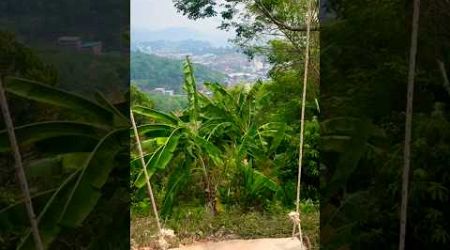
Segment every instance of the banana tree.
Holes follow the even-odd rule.
[[[262,83],[258,82],[249,89],[239,88],[228,90],[221,85],[216,83],[205,83],[206,87],[214,93],[213,98],[204,99],[204,103],[202,113],[207,114],[207,121],[209,132],[204,131],[208,135],[207,139],[215,144],[221,144],[225,151],[231,152],[228,158],[232,158],[231,165],[236,169],[234,178],[238,180],[237,191],[246,201],[258,201],[258,199],[280,191],[279,181],[274,176],[273,172],[277,167],[274,161],[278,154],[279,148],[282,142],[290,139],[289,132],[290,128],[285,123],[279,122],[272,122],[258,121],[257,117],[258,113],[258,101],[262,93],[261,89]],[[227,193],[229,193],[235,183],[229,183]]]
[[[28,100],[55,106],[63,110],[69,111],[72,119],[56,120],[32,123],[14,128],[18,142],[22,148],[29,147],[38,152],[39,158],[27,162],[27,175],[36,180],[36,188],[43,188],[37,184],[44,183],[45,190],[40,189],[32,197],[38,219],[40,233],[45,249],[49,248],[64,230],[80,228],[89,216],[96,210],[99,203],[105,203],[105,198],[117,197],[126,187],[110,187],[108,192],[104,191],[104,186],[109,186],[119,179],[111,176],[112,172],[128,166],[129,144],[128,138],[129,126],[129,119],[98,92],[95,100],[91,100],[66,91],[37,82],[15,77],[6,77],[4,83],[6,91],[10,94],[24,98]],[[16,249],[34,249],[33,241],[26,221],[25,206],[22,200],[0,210],[0,232],[16,231],[22,236]],[[10,149],[6,131],[0,131],[0,152],[8,152]],[[94,239],[87,246],[95,247]],[[122,200],[123,206],[119,207],[126,207],[127,200]],[[55,183],[47,181],[51,179],[58,179]]]
[[[205,196],[211,213],[216,214],[217,190],[221,183],[217,178],[212,178],[218,170],[223,170],[225,165],[232,165],[239,171],[234,171],[244,178],[244,183],[240,183],[253,193],[268,189],[272,192],[277,192],[279,188],[277,183],[252,167],[254,159],[266,159],[268,155],[272,155],[285,137],[286,128],[284,124],[272,123],[258,125],[254,122],[255,110],[255,97],[258,87],[254,88],[248,92],[242,90],[232,94],[219,84],[205,83],[205,86],[213,92],[214,98],[206,97],[198,92],[190,61],[187,59],[184,65],[184,88],[187,94],[188,102],[188,108],[179,116],[172,113],[166,113],[140,106],[133,107],[133,112],[151,119],[152,123],[138,126],[139,133],[148,139],[142,143],[150,146],[151,153],[146,156],[147,169],[150,176],[171,166],[175,169],[174,174],[170,175],[161,213],[166,214],[172,205],[176,195],[191,173],[202,173],[206,192]],[[140,174],[134,183],[139,189],[145,185],[144,175]],[[231,161],[225,157],[229,155],[233,164],[224,163]],[[137,159],[133,159],[132,165],[137,163]],[[224,152],[232,152],[228,155]]]
[[[174,114],[161,112],[142,106],[137,106],[133,107],[133,112],[137,114],[152,119],[153,123],[138,126],[139,133],[147,139],[143,141],[144,145],[152,145],[156,148],[151,154],[147,155],[147,161],[146,166],[150,178],[157,170],[164,170],[174,158],[183,158],[183,170],[190,169],[193,171],[200,170],[203,177],[206,194],[206,199],[211,213],[216,214],[214,192],[208,172],[213,166],[222,164],[221,156],[221,150],[202,136],[200,132],[203,130],[204,123],[200,117],[199,102],[199,95],[193,73],[192,66],[188,58],[184,65],[184,88],[187,94],[188,102],[188,107],[183,117],[178,117]],[[180,174],[172,175],[169,181],[170,185],[165,197],[163,207],[163,213],[169,209],[174,201],[176,193],[180,187],[179,184],[183,182],[182,178],[187,176],[186,171]],[[138,188],[142,188],[145,184],[145,178],[142,173],[138,175],[134,184]],[[132,165],[136,164],[138,159],[132,159]],[[199,169],[195,167],[200,165]]]

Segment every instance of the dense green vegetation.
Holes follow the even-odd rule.
[[[155,105],[153,109],[140,106],[133,108],[140,121],[139,128],[143,140],[147,168],[150,174],[159,210],[166,227],[174,229],[180,240],[238,237],[243,238],[274,237],[285,237],[290,235],[292,228],[286,213],[295,209],[296,189],[298,169],[301,96],[304,67],[304,29],[296,29],[304,23],[305,4],[291,1],[235,1],[225,4],[226,11],[221,13],[224,29],[236,28],[236,44],[250,56],[259,55],[265,56],[274,66],[269,73],[270,81],[251,83],[251,87],[238,86],[227,89],[217,83],[204,83],[204,87],[213,93],[210,97],[197,92],[197,87],[203,83],[202,79],[195,80],[197,66],[192,67],[188,62],[184,65],[184,91],[186,102],[184,109],[171,110]],[[301,191],[301,216],[306,237],[310,240],[313,248],[318,248],[319,152],[318,91],[319,74],[318,51],[318,35],[313,33],[311,40],[311,57],[306,110],[305,139]],[[133,150],[132,171],[132,219],[132,238],[135,244],[150,244],[154,238],[143,238],[143,228],[150,222],[142,215],[148,215],[150,207],[142,172],[135,149]],[[174,1],[176,7],[185,15],[193,19],[210,17],[216,14],[214,1]],[[253,43],[263,33],[270,38],[268,43]],[[270,19],[275,12],[280,23]],[[155,226],[149,234],[157,234]],[[150,96],[154,101],[160,97]],[[178,79],[179,87],[183,79]]]
[[[236,31],[235,43],[251,55],[264,55],[272,64],[269,81],[227,88],[219,83],[223,76],[204,67],[136,52],[131,55],[131,87],[128,94],[123,93],[129,81],[127,62],[110,53],[97,57],[49,48],[33,51],[21,44],[9,33],[0,32],[0,77],[6,89],[26,170],[41,235],[47,249],[128,249],[130,203],[132,207],[132,239],[139,245],[152,244],[157,231],[150,209],[149,199],[128,118],[130,103],[136,116],[146,155],[144,159],[154,188],[158,210],[163,220],[164,227],[174,229],[179,241],[186,243],[201,239],[285,237],[290,235],[292,226],[286,213],[294,210],[298,169],[300,116],[305,43],[304,29],[305,1],[273,0],[232,0],[220,6],[215,1],[193,0],[174,0],[175,7],[191,19],[217,16],[223,20],[221,28]],[[319,248],[319,201],[320,205],[320,249],[397,249],[404,128],[405,93],[408,65],[411,1],[401,0],[359,1],[337,0],[330,3],[338,19],[322,23],[320,52],[317,29],[313,27],[310,70],[308,85],[300,209],[303,229],[314,250]],[[413,122],[412,162],[407,231],[407,249],[447,249],[450,242],[450,212],[448,208],[450,192],[450,87],[447,74],[450,63],[450,29],[440,23],[448,23],[449,3],[443,0],[423,1]],[[128,18],[120,14],[123,1],[114,0],[109,3],[66,0],[44,6],[43,1],[8,0],[0,3],[0,10],[13,20],[24,38],[53,39],[62,31],[108,41],[108,47],[120,47],[122,41],[113,35],[120,21]],[[0,249],[35,249],[22,195],[19,190],[7,134],[0,122]],[[173,96],[146,93],[155,86],[175,89],[179,95]],[[106,29],[82,32],[77,24],[85,27],[96,23]],[[110,11],[113,6],[117,11],[110,12],[111,22],[104,22],[98,13]],[[262,33],[269,36],[268,43],[255,42]],[[75,16],[70,10],[78,5],[86,7]],[[198,91],[200,87],[212,91],[211,97]],[[35,20],[35,30],[28,32],[30,19]],[[32,13],[40,9],[48,18]]]
[[[131,54],[130,71],[130,77],[133,82],[143,90],[152,90],[157,87],[161,87],[174,90],[180,94],[182,91],[182,84],[183,79],[182,70],[182,60],[178,60],[159,57],[155,55],[147,54],[140,52],[132,52]],[[196,77],[202,82],[206,81],[215,82],[221,82],[226,78],[223,74],[212,70],[202,65],[196,65]]]
[[[100,95],[98,95],[98,102],[93,102],[78,96],[34,82],[19,78],[5,78],[5,85],[8,91],[16,95],[32,100],[50,104],[67,109],[79,115],[71,114],[72,120],[53,120],[30,123],[18,127],[16,133],[23,147],[38,144],[37,156],[27,159],[27,174],[32,180],[34,205],[40,219],[40,233],[46,246],[50,246],[59,235],[69,233],[68,229],[73,228],[82,231],[75,231],[77,235],[81,236],[84,229],[94,229],[98,227],[125,225],[129,219],[111,221],[107,218],[101,219],[89,216],[94,211],[98,212],[108,207],[111,202],[121,203],[113,214],[126,207],[129,202],[120,199],[127,190],[119,188],[122,180],[116,177],[111,179],[110,174],[120,176],[124,166],[123,161],[128,155],[128,143],[122,139],[128,135],[128,120]],[[16,241],[7,241],[11,246],[16,242],[20,249],[33,249],[34,242],[27,229],[28,225],[23,202],[19,197],[12,196],[7,199],[0,214],[0,220],[2,231],[12,233],[9,237],[20,239],[20,244]],[[6,131],[0,133],[2,152],[10,151]],[[71,242],[71,244],[88,245],[95,248],[95,241],[88,242]],[[83,223],[86,219],[90,223]],[[86,236],[90,235],[87,230]],[[71,144],[68,148],[67,142]],[[107,235],[97,235],[102,237]]]
[[[154,102],[147,94],[143,92],[136,86],[132,84],[130,86],[130,97],[132,97],[130,100],[130,106],[134,106],[138,105],[147,107],[152,108],[153,108],[154,104]]]
[[[411,27],[412,1],[396,0],[392,1],[360,1],[331,1],[338,19],[322,24],[321,45],[327,49],[321,56],[321,106],[322,110],[321,133],[321,155],[323,191],[321,197],[321,244],[327,249],[398,249],[405,121],[406,89]],[[444,62],[444,71],[448,72],[450,61],[449,27],[443,24],[449,22],[448,13],[450,5],[441,1],[422,1],[421,8],[412,135],[412,152],[406,239],[406,249],[447,249],[450,242],[450,212],[448,208],[450,184],[449,173],[450,154],[449,119],[450,94],[446,89],[446,82],[437,60]]]
[[[187,107],[174,114],[138,105],[133,109],[143,123],[138,126],[144,139],[143,143],[146,154],[147,169],[154,185],[161,215],[174,223],[180,223],[179,217],[190,209],[206,207],[203,211],[204,217],[212,216],[213,222],[231,213],[268,213],[284,221],[281,225],[288,225],[286,214],[295,204],[297,162],[298,156],[298,126],[290,126],[276,110],[269,114],[273,104],[266,98],[272,98],[268,91],[274,83],[256,83],[250,90],[239,86],[227,90],[219,84],[205,83],[206,88],[213,92],[212,96],[208,97],[198,92],[190,63],[186,62],[184,68],[184,88],[186,93]],[[317,201],[318,193],[318,158],[317,145],[319,137],[318,121],[314,119],[306,124],[306,136],[303,190],[303,200]],[[133,211],[136,216],[149,213],[150,207],[145,187],[145,181],[137,155],[133,154],[131,166],[132,186],[134,193],[132,197]],[[315,239],[317,225],[308,225],[311,231],[309,237]],[[261,233],[255,232],[251,236],[265,236]],[[305,214],[315,213],[317,207]],[[296,105],[285,109],[297,109]],[[193,221],[202,225],[203,221]],[[143,220],[136,219],[135,224]],[[289,232],[288,227],[283,233]]]
[[[70,64],[63,63],[74,59],[69,55],[55,54],[55,58],[61,58],[60,64],[56,65],[45,63],[41,60],[42,55],[18,42],[12,34],[3,31],[0,35],[1,80],[6,91],[16,127],[15,131],[23,158],[35,212],[39,220],[39,230],[45,249],[51,248],[58,249],[113,247],[128,248],[128,232],[129,218],[122,212],[128,210],[128,160],[129,156],[128,129],[128,108],[118,111],[128,106],[123,98],[106,98],[101,92],[91,93],[90,99],[61,88],[61,79],[70,79]],[[0,175],[1,188],[0,193],[0,249],[35,249],[33,238],[30,232],[30,225],[25,208],[24,200],[16,179],[8,136],[2,121],[0,133],[0,164],[2,168]],[[80,63],[76,72],[71,72],[72,76],[80,72],[89,72]],[[105,240],[115,233],[117,241]],[[113,93],[104,88],[103,94]],[[77,77],[82,82],[85,74]],[[114,232],[106,230],[114,227]],[[98,79],[102,84],[104,79]]]
[[[187,101],[185,96],[181,95],[172,96],[164,95],[156,93],[152,93],[147,95],[153,100],[155,109],[157,109],[165,112],[176,111],[180,111],[186,108],[187,104]]]

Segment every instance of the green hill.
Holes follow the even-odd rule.
[[[182,91],[183,77],[182,68],[183,62],[182,60],[170,59],[140,52],[132,52],[130,66],[131,70],[130,75],[131,81],[144,90],[150,90],[158,87],[162,87],[174,90],[179,93]],[[202,83],[206,81],[221,82],[225,79],[225,75],[219,72],[210,69],[202,65],[194,65],[195,72],[194,73],[198,83]]]

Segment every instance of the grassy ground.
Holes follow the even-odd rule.
[[[205,208],[196,208],[184,208],[175,212],[172,218],[163,222],[165,228],[169,228],[175,231],[177,238],[170,245],[175,246],[178,244],[189,244],[195,241],[208,240],[212,241],[230,239],[269,238],[291,237],[292,224],[287,215],[290,212],[281,208],[269,213],[253,212],[244,212],[237,209],[232,209],[225,211],[214,217],[205,212]],[[136,246],[143,247],[154,246],[155,240],[154,236],[157,231],[154,218],[147,216],[132,216],[131,234],[132,242]],[[319,212],[318,207],[308,204],[304,204],[301,211],[302,227],[303,232],[308,238],[313,249],[319,249],[319,244],[318,240],[319,234]]]

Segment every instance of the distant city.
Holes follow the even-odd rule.
[[[73,50],[80,51],[89,52],[95,55],[100,55],[102,52],[102,43],[101,41],[89,42],[84,42],[80,37],[76,36],[63,36],[58,38],[57,42],[58,46],[71,49]]]
[[[237,49],[229,47],[214,47],[206,41],[186,40],[184,41],[160,41],[138,42],[133,43],[131,47],[132,51],[138,51],[162,57],[174,59],[183,59],[188,55],[194,63],[203,65],[213,70],[225,74],[226,78],[224,83],[228,86],[233,86],[237,84],[250,84],[259,80],[266,80],[270,65],[263,57],[256,57],[251,60],[245,55],[237,51]],[[175,91],[161,87],[162,88],[155,88],[154,92],[167,95],[173,95]]]
[[[161,87],[160,87],[152,89],[154,90],[151,92],[163,95],[174,96],[186,96],[186,94],[175,94],[175,91],[173,90],[169,90],[165,88]],[[201,89],[197,91],[208,96],[211,96],[212,94],[212,92],[204,89]]]

